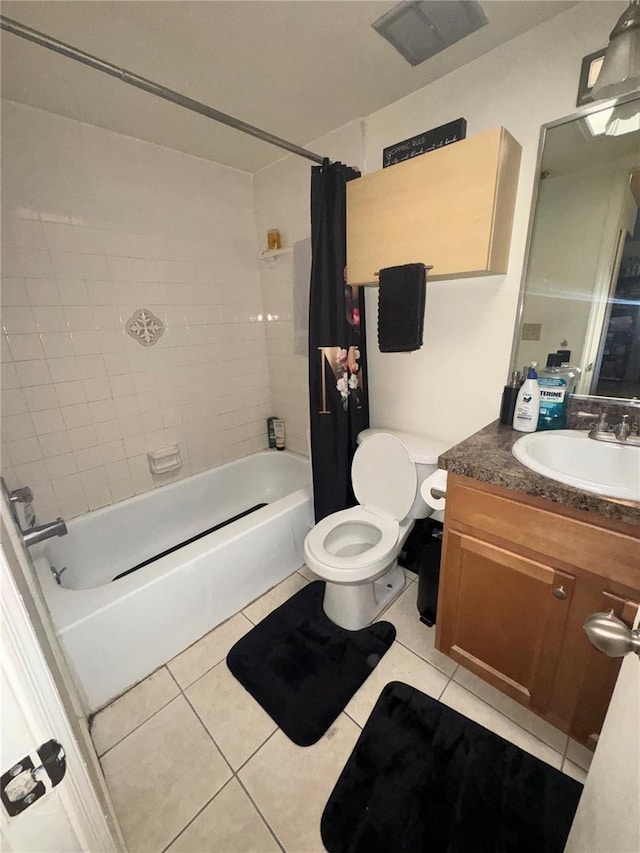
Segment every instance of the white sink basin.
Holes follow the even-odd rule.
[[[512,452],[516,459],[532,470],[547,477],[574,487],[603,496],[640,502],[640,446],[610,443],[589,439],[587,431],[557,430],[526,434],[513,445]]]

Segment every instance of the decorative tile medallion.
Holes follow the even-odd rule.
[[[131,318],[126,322],[126,330],[130,336],[139,342],[142,346],[149,347],[155,345],[164,332],[165,328],[163,322],[152,313],[149,309],[141,308],[134,312]]]

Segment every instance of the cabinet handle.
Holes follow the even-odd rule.
[[[564,600],[567,598],[567,594],[563,586],[561,586],[553,589],[553,594],[557,599]]]

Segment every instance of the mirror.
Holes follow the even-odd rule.
[[[568,362],[581,370],[576,393],[623,398],[640,397],[640,184],[640,93],[583,110],[582,112],[542,127],[537,188],[521,295],[520,320],[516,327],[511,370],[520,369],[534,359],[542,368],[550,362]]]

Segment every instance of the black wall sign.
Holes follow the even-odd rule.
[[[467,124],[466,119],[460,118],[390,146],[383,148],[383,168],[384,168],[455,142],[465,138]]]

